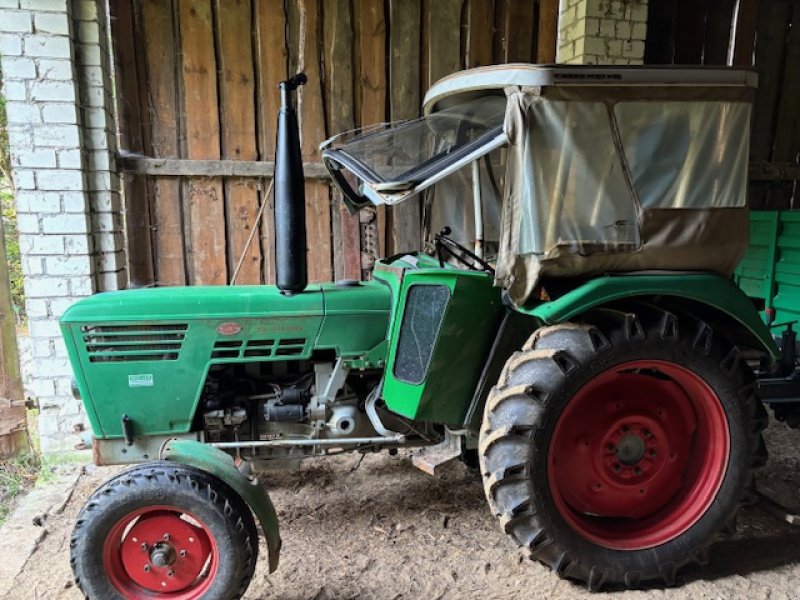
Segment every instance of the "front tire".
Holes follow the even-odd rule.
[[[79,514],[71,540],[71,562],[77,585],[88,599],[133,598],[169,598],[173,600],[232,600],[241,597],[249,584],[256,564],[258,548],[258,534],[250,508],[231,488],[215,477],[201,470],[165,461],[137,466],[114,477],[95,491]]]
[[[752,489],[753,469],[766,459],[761,433],[767,415],[754,393],[752,375],[737,349],[696,318],[646,305],[635,305],[635,312],[605,309],[590,313],[585,323],[560,325],[537,330],[522,350],[511,357],[487,402],[480,438],[480,462],[487,500],[506,533],[518,544],[529,549],[531,557],[551,567],[561,576],[582,581],[592,590],[610,583],[633,587],[644,581],[659,580],[672,585],[678,570],[691,563],[706,563],[709,546],[723,533],[734,531],[736,514]]]

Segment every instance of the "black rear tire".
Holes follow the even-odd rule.
[[[699,319],[641,303],[631,311],[606,309],[591,312],[583,322],[541,328],[509,361],[487,401],[480,438],[480,463],[486,496],[504,531],[520,546],[529,549],[530,557],[547,565],[562,577],[583,581],[593,591],[608,583],[632,588],[653,579],[673,585],[677,572],[686,565],[706,562],[710,545],[722,534],[734,532],[737,510],[752,498],[754,468],[766,462],[766,450],[760,433],[767,423],[767,413],[756,396],[752,374],[735,347]],[[660,418],[647,404],[660,388],[690,401],[687,419],[697,421],[694,430],[677,434],[670,405]],[[668,516],[685,500],[697,516],[672,531]],[[635,421],[658,424],[663,417],[662,444],[656,452],[656,436]],[[613,389],[630,389],[629,409],[610,400]],[[631,410],[636,415],[630,427],[603,412]],[[705,442],[709,451],[708,468],[690,466]],[[651,494],[653,499],[639,503],[632,493]],[[599,387],[611,380],[628,388]],[[727,454],[713,453],[721,445],[728,444]],[[603,423],[613,423],[606,434]]]
[[[125,471],[106,482],[93,493],[79,514],[71,539],[71,563],[77,585],[87,598],[101,600],[113,598],[166,597],[182,600],[233,600],[241,597],[248,587],[256,565],[258,550],[258,532],[250,509],[232,488],[207,472],[167,461],[160,461],[141,465]]]

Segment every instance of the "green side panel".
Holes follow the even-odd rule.
[[[774,357],[779,357],[779,351],[768,329],[760,318],[751,301],[732,281],[718,275],[677,273],[673,274],[639,274],[607,276],[596,278],[578,287],[555,300],[543,303],[523,311],[542,320],[545,324],[553,324],[565,321],[596,306],[623,298],[658,295],[686,298],[711,306],[732,317],[755,336],[766,350]]]
[[[220,450],[197,441],[185,440],[170,440],[161,452],[161,458],[190,466],[209,473],[227,484],[248,504],[255,514],[263,530],[267,543],[270,574],[278,568],[281,545],[277,513],[267,493],[256,478],[247,478],[238,470],[231,456]]]
[[[763,301],[766,309],[774,310],[773,322],[780,323],[800,319],[800,211],[751,211],[750,216],[750,244],[747,252],[735,272],[735,282],[749,296]]]
[[[366,350],[372,349],[385,342],[391,309],[391,292],[388,286],[374,282],[361,282],[358,286],[323,285],[324,309],[324,316],[321,328],[314,349],[334,349],[339,357],[356,358],[363,356]]]
[[[190,431],[208,369],[215,364],[297,360],[308,359],[316,348],[329,349],[354,359],[374,352],[384,341],[390,313],[390,293],[387,287],[376,282],[347,289],[334,285],[316,286],[299,295],[285,296],[272,286],[157,288],[104,293],[82,300],[70,307],[61,320],[62,330],[81,394],[96,437],[122,437],[121,416],[126,415],[133,421],[134,435],[171,435]]]
[[[393,319],[387,370],[384,381],[383,397],[389,409],[408,418],[459,426],[463,423],[499,324],[503,308],[499,289],[493,287],[492,277],[484,273],[439,268],[424,270],[405,270],[400,285],[398,307]],[[420,286],[432,286],[438,289],[433,294],[441,301],[432,318],[418,319],[414,316],[427,307],[407,300],[418,294]],[[413,377],[408,375],[409,356],[420,366]]]

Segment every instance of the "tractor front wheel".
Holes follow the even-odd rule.
[[[764,463],[765,453],[761,434],[767,415],[753,391],[752,376],[736,348],[699,320],[643,304],[629,311],[604,309],[589,315],[584,323],[553,326],[538,330],[522,350],[511,358],[487,402],[480,441],[480,460],[487,498],[507,534],[562,576],[583,581],[593,590],[610,583],[633,587],[644,581],[657,580],[672,583],[678,570],[688,564],[705,562],[709,546],[724,532],[733,532],[736,513],[752,487],[753,468]]]
[[[252,514],[248,506],[230,487],[208,473],[179,464],[159,462],[137,466],[109,480],[90,497],[78,517],[71,541],[71,562],[78,586],[88,599],[122,598],[127,599],[149,598],[230,600],[241,597],[250,582],[257,559],[258,535]]]

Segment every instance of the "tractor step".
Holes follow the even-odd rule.
[[[446,463],[458,458],[462,455],[462,446],[463,436],[446,430],[444,441],[436,445],[427,447],[412,456],[412,464],[416,467],[432,476],[436,474],[436,469]]]

